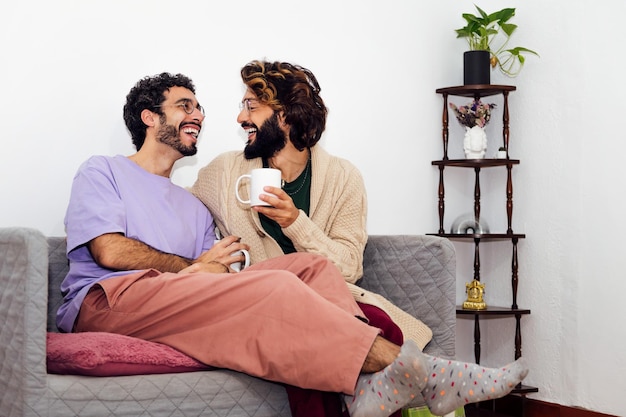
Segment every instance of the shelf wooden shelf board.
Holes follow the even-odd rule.
[[[468,85],[440,88],[436,90],[436,93],[467,97],[484,97],[501,94],[505,92],[515,91],[517,87],[509,85],[495,85],[489,84],[487,85]]]
[[[470,315],[493,316],[500,316],[504,315],[509,316],[520,315],[527,315],[531,313],[531,309],[522,309],[518,308],[516,309],[504,307],[499,307],[489,306],[483,310],[475,310],[465,309],[460,305],[456,307],[456,311],[457,315]]]
[[[438,160],[432,161],[432,165],[439,166],[464,167],[475,168],[484,168],[500,166],[516,165],[520,165],[520,160],[516,159],[505,159],[486,158],[482,159],[467,159],[445,160]]]
[[[431,235],[453,239],[463,239],[470,240],[470,239],[495,240],[523,239],[526,237],[525,234],[513,233],[497,233],[477,234],[473,234],[439,233],[427,233],[427,235]]]

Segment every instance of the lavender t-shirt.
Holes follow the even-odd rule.
[[[71,332],[82,302],[89,289],[94,283],[115,276],[126,275],[135,271],[115,271],[100,267],[93,259],[86,245],[92,239],[106,233],[120,233],[127,237],[141,241],[161,251],[193,259],[212,246],[216,238],[212,216],[200,200],[184,189],[172,183],[170,179],[149,173],[126,157],[119,155],[114,157],[94,156],[81,165],[74,179],[65,221],[67,240],[67,251],[71,269],[61,285],[64,301],[57,313],[57,326],[62,331]]]

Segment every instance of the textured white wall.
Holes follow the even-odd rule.
[[[441,99],[435,88],[462,84],[461,57],[466,45],[452,31],[462,25],[461,13],[474,11],[472,0],[423,3],[407,0],[384,2],[366,0],[299,2],[277,0],[270,7],[248,0],[219,4],[200,1],[35,1],[5,2],[0,7],[0,76],[4,82],[0,104],[1,137],[0,168],[0,226],[31,226],[53,235],[63,235],[62,221],[73,174],[79,164],[91,154],[131,154],[133,150],[120,114],[126,93],[139,78],[162,71],[183,72],[195,80],[199,99],[208,111],[198,155],[180,163],[173,178],[180,185],[191,185],[199,168],[220,152],[242,147],[242,136],[235,120],[242,91],[238,71],[247,61],[258,58],[285,60],[307,66],[318,76],[330,114],[323,145],[333,153],[351,159],[364,173],[370,203],[369,230],[372,234],[430,233],[437,229],[437,173],[430,161],[441,157],[440,132]],[[599,0],[591,8],[582,1],[511,0],[506,7],[518,7],[514,22],[521,26],[512,43],[539,50],[541,58],[529,58],[521,76],[512,80],[493,72],[492,84],[515,84],[519,90],[511,94],[511,155],[523,162],[514,169],[514,230],[528,235],[519,245],[520,267],[519,306],[531,308],[533,315],[523,318],[523,353],[533,366],[526,382],[541,388],[532,398],[626,416],[619,389],[626,370],[621,304],[626,288],[622,260],[625,204],[623,199],[622,164],[625,142],[620,99],[625,96],[622,69],[616,62],[622,49],[619,31],[626,4],[619,0]],[[487,285],[486,301],[493,305],[510,303],[510,244],[489,242],[481,247],[483,280]],[[513,319],[488,320],[483,327],[482,363],[495,366],[512,360]],[[503,171],[487,170],[483,178],[483,211],[493,230],[505,230]],[[448,170],[446,229],[457,214],[471,210],[473,173]],[[455,243],[458,253],[458,302],[464,300],[464,283],[471,279],[473,244]],[[457,357],[472,360],[472,320],[458,320]],[[452,123],[450,156],[461,156],[461,128]],[[496,116],[488,128],[491,155],[499,144],[500,127]],[[478,5],[489,12],[504,7],[498,0],[484,0]]]

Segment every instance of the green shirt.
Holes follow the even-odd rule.
[[[292,199],[296,208],[303,210],[309,216],[311,179],[311,161],[309,157],[307,165],[301,174],[293,181],[289,183],[285,182],[283,185],[283,189]],[[264,229],[271,237],[275,239],[285,254],[297,252],[292,242],[283,232],[281,227],[275,221],[270,219],[263,214],[259,214],[260,221]],[[264,158],[263,163],[263,167],[269,167],[268,161]]]

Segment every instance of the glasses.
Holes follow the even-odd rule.
[[[193,101],[188,99],[184,99],[179,102],[180,103],[172,104],[164,104],[153,106],[156,107],[164,107],[169,106],[182,107],[185,112],[186,113],[190,115],[194,112],[195,108],[199,110],[203,116],[205,116],[205,112],[204,108],[200,105],[198,103],[198,105],[194,107]]]
[[[250,113],[256,109],[259,102],[258,99],[249,98],[245,98],[247,99],[243,99],[239,104],[239,108],[241,112],[244,108],[248,113]]]

